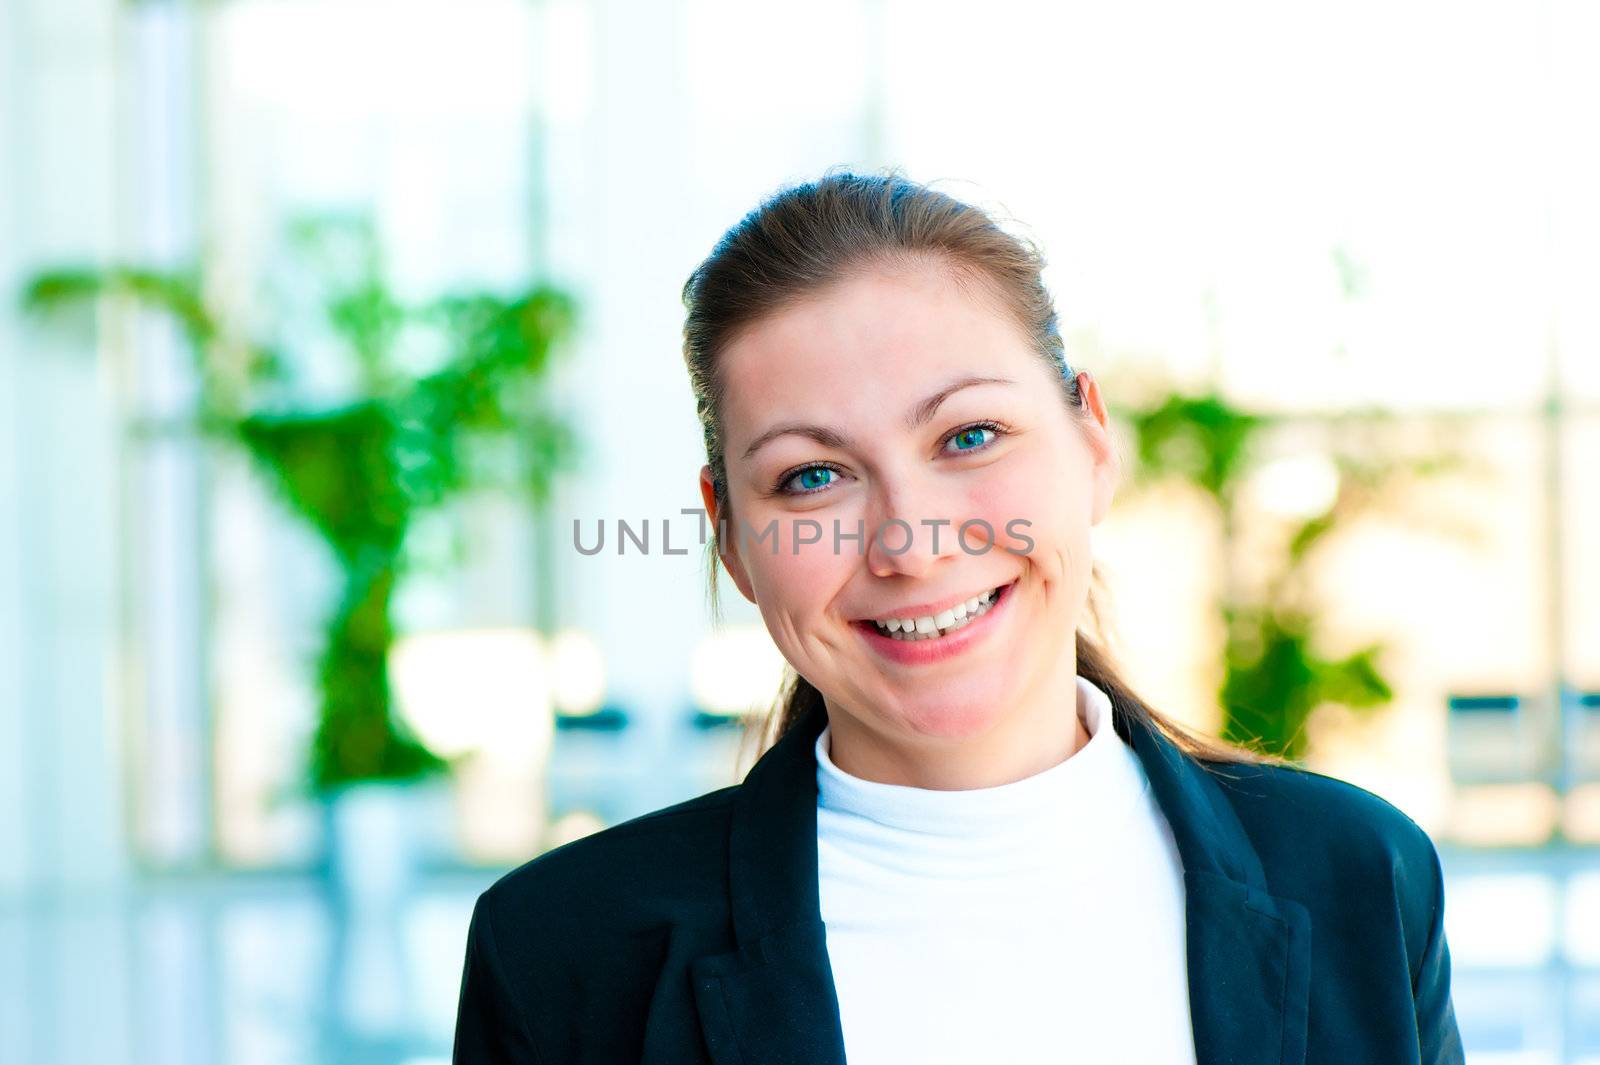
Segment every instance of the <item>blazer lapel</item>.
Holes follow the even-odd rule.
[[[1198,1065],[1302,1065],[1305,1061],[1309,991],[1311,919],[1302,903],[1270,895],[1257,854],[1222,789],[1242,785],[1221,780],[1179,751],[1172,741],[1151,727],[1118,714],[1115,719],[1140,759],[1157,800],[1172,829],[1184,868],[1190,1011]]]
[[[825,712],[814,708],[756,762],[740,787],[733,808],[729,844],[729,884],[736,949],[692,961],[690,974],[704,1042],[715,1065],[845,1065],[843,1033],[820,910],[816,840],[815,741],[826,721]],[[1260,861],[1224,793],[1225,784],[1181,752],[1164,734],[1118,711],[1114,723],[1140,759],[1157,800],[1172,829],[1184,867],[1190,1012],[1198,1065],[1305,1065],[1312,922],[1302,903],[1270,895]]]
[[[826,721],[825,713],[815,710],[796,723],[749,771],[735,798],[729,842],[729,884],[736,950],[700,958],[691,963],[690,975],[705,1044],[715,1065],[846,1065],[837,997],[820,912],[817,854],[816,788],[814,744]]]

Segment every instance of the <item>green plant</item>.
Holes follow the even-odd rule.
[[[1312,514],[1273,520],[1249,509],[1240,490],[1275,454],[1268,441],[1290,419],[1245,411],[1212,391],[1195,395],[1172,393],[1147,406],[1117,409],[1119,420],[1128,427],[1135,443],[1134,490],[1175,480],[1192,485],[1211,500],[1220,523],[1223,558],[1219,609],[1225,628],[1219,696],[1223,738],[1299,761],[1308,751],[1307,721],[1319,705],[1337,703],[1360,713],[1374,712],[1392,700],[1393,690],[1379,663],[1386,645],[1376,640],[1344,656],[1329,657],[1317,651],[1325,628],[1310,578],[1315,550],[1361,514],[1384,509],[1393,487],[1463,465],[1460,457],[1443,451],[1411,456],[1384,452],[1382,428],[1395,419],[1378,411],[1355,412],[1322,421],[1324,457],[1337,473],[1337,488],[1325,507]],[[1286,522],[1275,538],[1255,536],[1241,546],[1240,532],[1261,532],[1250,524],[1268,520]],[[1240,550],[1251,551],[1251,568],[1265,576],[1252,582],[1240,579]]]
[[[321,793],[361,780],[412,778],[442,769],[445,763],[413,736],[393,714],[386,662],[394,636],[390,601],[404,573],[406,534],[418,516],[473,488],[496,487],[523,490],[536,508],[546,505],[554,477],[576,460],[580,444],[566,420],[548,402],[543,386],[554,351],[575,325],[576,305],[562,290],[539,284],[508,296],[485,292],[452,295],[413,305],[403,303],[386,283],[374,227],[361,215],[324,215],[293,222],[287,233],[293,277],[314,279],[321,323],[280,318],[276,335],[297,335],[306,346],[318,331],[349,359],[352,382],[338,402],[309,400],[303,380],[306,361],[291,361],[276,344],[250,339],[238,321],[218,318],[204,296],[201,271],[126,267],[54,269],[37,275],[25,289],[24,306],[39,313],[111,296],[166,314],[181,328],[193,353],[199,388],[193,425],[211,437],[243,448],[291,511],[322,537],[342,571],[342,593],[326,624],[317,671],[320,713],[308,760],[310,785]],[[518,448],[517,462],[496,462],[486,445],[498,440]],[[403,364],[421,358],[428,368],[420,373]]]

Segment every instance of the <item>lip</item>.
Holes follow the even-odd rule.
[[[913,641],[897,640],[879,632],[872,620],[852,622],[853,627],[861,632],[869,647],[888,660],[904,665],[928,665],[960,655],[988,636],[995,629],[998,619],[1009,612],[1011,594],[1017,582],[1014,578],[1010,583],[1003,585],[993,605],[980,617],[950,635],[935,639]]]

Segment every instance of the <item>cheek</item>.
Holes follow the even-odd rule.
[[[808,519],[787,516],[776,519],[776,531],[759,542],[752,537],[745,546],[747,565],[757,589],[758,599],[770,603],[790,618],[804,617],[823,609],[838,588],[848,581],[852,565],[857,563],[854,540],[845,540],[836,546],[831,519]],[[853,530],[853,525],[845,528],[846,533]]]
[[[1068,473],[1055,464],[1017,461],[999,464],[975,481],[967,496],[968,518],[980,518],[994,529],[993,550],[1006,550],[1039,556],[1067,548],[1074,537],[1074,524],[1086,522],[1086,517],[1078,517]],[[964,538],[970,549],[976,550],[986,531],[975,525]],[[1007,533],[1008,525],[1013,522],[1014,533]]]

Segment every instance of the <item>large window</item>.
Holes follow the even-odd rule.
[[[609,696],[644,726],[633,808],[682,795],[710,777],[655,777],[694,698],[690,663],[707,621],[640,634],[639,611],[700,604],[701,557],[580,557],[568,543],[572,520],[663,519],[700,504],[692,484],[701,446],[678,350],[678,286],[722,229],[775,187],[836,165],[896,165],[1014,217],[1044,246],[1073,361],[1097,371],[1115,399],[1159,380],[1177,389],[1215,384],[1237,402],[1314,422],[1337,410],[1374,404],[1404,417],[1400,433],[1444,433],[1486,464],[1487,480],[1419,490],[1408,504],[1462,530],[1442,540],[1398,511],[1350,535],[1324,576],[1343,633],[1394,636],[1400,700],[1375,724],[1325,720],[1318,764],[1372,786],[1446,833],[1478,808],[1456,817],[1447,708],[1452,696],[1513,695],[1524,699],[1523,731],[1555,728],[1535,705],[1561,672],[1576,691],[1600,688],[1593,493],[1583,490],[1596,447],[1600,314],[1586,295],[1600,274],[1584,108],[1597,76],[1572,48],[1588,15],[1573,5],[1494,7],[1402,18],[1378,7],[1331,10],[1314,26],[1240,4],[1195,11],[1017,5],[975,15],[962,5],[851,0],[794,10],[696,0],[634,8],[575,0],[388,5],[240,0],[198,13],[134,8],[141,123],[165,135],[138,141],[140,202],[164,203],[141,247],[181,256],[204,240],[221,305],[248,309],[270,275],[277,229],[299,209],[362,204],[374,211],[397,284],[410,293],[552,275],[580,295],[585,327],[564,386],[594,447],[583,477],[566,486],[545,529],[488,500],[442,517],[418,536],[476,541],[466,571],[416,582],[403,599],[412,626],[559,623],[590,633],[604,654]],[[237,457],[203,456],[184,440],[139,443],[131,460],[130,656],[141,665],[137,773],[141,843],[158,862],[298,863],[313,853],[315,823],[294,788],[314,706],[306,679],[330,585],[320,547],[282,515]],[[1213,541],[1160,549],[1193,502],[1174,497],[1121,509],[1102,537],[1131,670],[1155,698],[1198,726],[1214,724],[1216,626],[1202,595]],[[151,325],[140,337],[139,418],[182,411],[186,367],[172,340]],[[1453,41],[1418,85],[1414,58],[1440,24]],[[1519,823],[1534,837],[1550,803],[1535,797]],[[756,625],[754,608],[727,594],[728,621]],[[1549,776],[1549,749],[1529,762],[1529,777]],[[1175,588],[1199,606],[1175,610]]]

